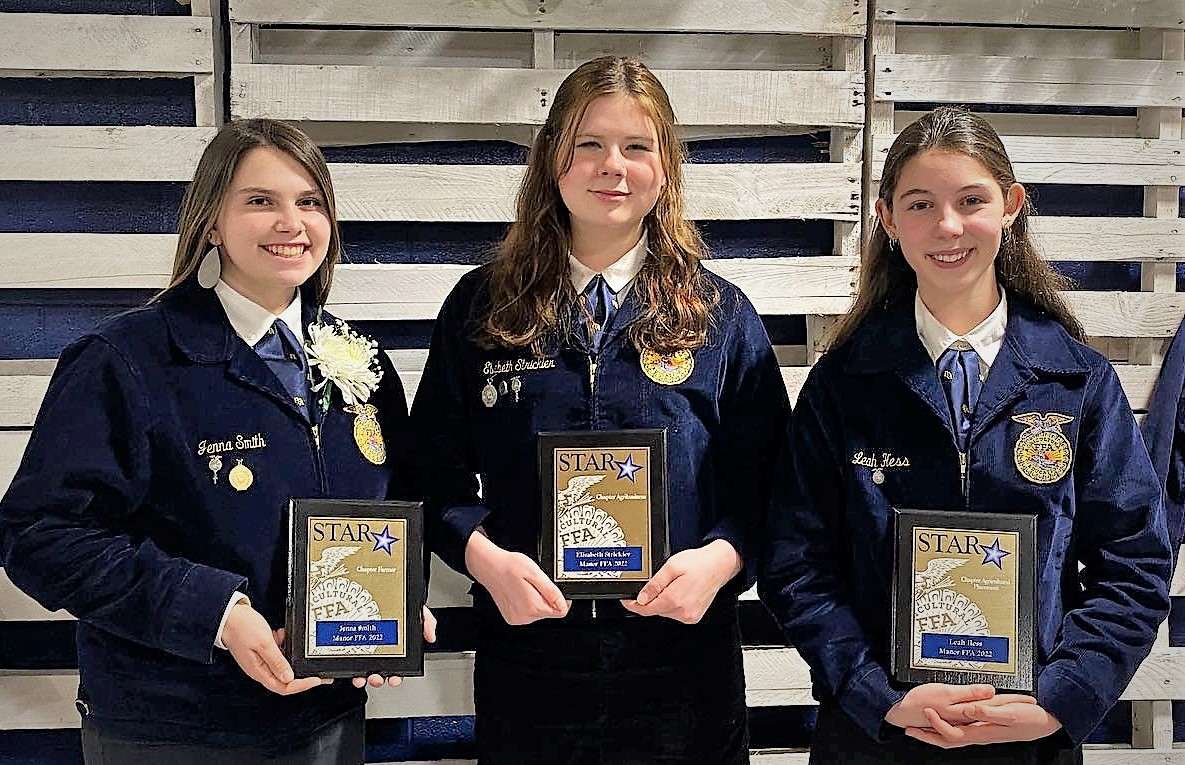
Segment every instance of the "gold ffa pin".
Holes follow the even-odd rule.
[[[661,354],[651,350],[647,349],[642,351],[640,358],[641,367],[645,375],[654,382],[665,385],[677,385],[686,381],[692,374],[694,367],[694,359],[691,353],[685,349],[672,354]]]
[[[355,415],[353,426],[353,434],[355,442],[364,458],[373,464],[380,465],[385,463],[387,455],[381,428],[376,416],[377,408],[370,404],[344,406],[345,411]]]
[[[1014,421],[1028,426],[1019,436],[1014,448],[1014,460],[1019,473],[1030,481],[1039,484],[1050,484],[1061,480],[1068,472],[1072,463],[1072,448],[1070,442],[1061,430],[1061,426],[1073,421],[1073,417],[1058,413],[1030,412],[1011,416]]]

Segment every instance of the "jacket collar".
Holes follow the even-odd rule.
[[[972,439],[988,425],[1002,409],[1021,396],[1025,386],[1041,376],[1064,376],[1085,375],[1090,372],[1075,346],[1075,342],[1060,326],[1019,296],[1010,293],[1008,322],[1003,344],[980,393],[971,434]],[[856,374],[894,373],[952,429],[948,407],[933,363],[918,336],[911,300],[900,300],[871,315],[851,340],[851,349],[845,363],[845,371]]]

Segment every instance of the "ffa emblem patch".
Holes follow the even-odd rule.
[[[651,350],[647,349],[642,351],[640,358],[641,367],[645,375],[654,382],[665,385],[677,385],[682,383],[690,377],[694,368],[694,358],[689,351],[684,350],[668,355],[660,354]]]
[[[353,434],[355,442],[364,458],[373,464],[378,465],[384,464],[386,460],[386,453],[385,444],[379,423],[376,418],[377,408],[370,404],[345,406],[345,411],[356,415],[353,426]]]
[[[1073,417],[1057,413],[1030,412],[1012,416],[1012,420],[1028,426],[1019,436],[1014,448],[1014,460],[1019,473],[1030,481],[1039,484],[1049,484],[1059,481],[1068,473],[1072,463],[1072,450],[1070,442],[1062,432],[1060,426],[1073,421]]]

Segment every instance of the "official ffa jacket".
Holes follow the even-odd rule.
[[[389,454],[384,464],[371,464],[355,442],[353,421],[335,390],[318,434],[264,361],[234,333],[213,290],[203,290],[191,279],[148,305],[114,318],[63,351],[20,466],[0,506],[0,559],[13,582],[48,609],[66,609],[79,619],[77,639],[80,676],[79,708],[102,732],[115,736],[219,746],[285,746],[308,736],[318,725],[365,702],[365,693],[343,680],[286,698],[272,693],[244,674],[227,651],[214,647],[216,631],[233,591],[242,590],[274,629],[283,627],[287,577],[286,507],[289,497],[383,498],[403,493],[391,480],[406,445],[406,402],[398,375],[381,352],[382,382],[372,398]],[[305,326],[314,320],[312,299],[306,299]]]
[[[1164,499],[1170,542],[1176,551],[1185,533],[1185,405],[1181,404],[1185,396],[1185,330],[1179,328],[1164,359],[1142,430],[1151,459],[1165,492]]]
[[[883,718],[908,687],[889,680],[893,507],[1027,513],[1037,515],[1035,641],[1039,704],[1059,720],[1073,743],[1081,743],[1116,701],[1150,648],[1168,608],[1167,583],[1170,555],[1160,491],[1130,409],[1110,364],[1020,297],[1010,294],[1006,336],[975,405],[967,452],[960,453],[935,367],[918,338],[910,300],[874,313],[849,341],[825,354],[807,377],[778,475],[759,592],[811,668],[816,699],[840,707],[873,738],[881,737]]]
[[[470,535],[480,525],[496,544],[538,560],[542,507],[535,434],[543,431],[666,428],[668,448],[669,533],[672,553],[720,539],[728,540],[739,552],[746,566],[717,601],[724,605],[751,584],[756,574],[757,541],[764,519],[773,458],[789,409],[784,383],[763,326],[748,300],[729,282],[707,273],[721,296],[706,343],[686,360],[663,360],[654,375],[668,382],[657,382],[643,373],[641,356],[628,339],[627,328],[639,312],[639,291],[631,289],[607,326],[599,354],[589,349],[581,326],[556,343],[556,351],[537,359],[524,349],[483,349],[475,339],[488,306],[488,266],[466,274],[446,300],[435,325],[431,348],[411,414],[434,549],[452,568],[465,573],[464,550]],[[493,606],[482,588],[475,585],[479,605]]]

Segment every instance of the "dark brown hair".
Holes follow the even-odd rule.
[[[244,119],[233,121],[222,127],[205,149],[183,198],[178,218],[178,239],[172,275],[165,292],[192,277],[210,246],[210,236],[239,162],[250,150],[261,147],[274,148],[293,158],[312,176],[325,201],[325,210],[330,222],[330,237],[326,259],[305,284],[306,294],[316,299],[317,305],[324,305],[331,287],[333,270],[340,257],[340,236],[332,181],[323,153],[306,134],[288,123],[270,119]]]
[[[577,131],[589,104],[598,97],[623,93],[631,96],[654,123],[665,181],[653,210],[642,221],[650,250],[631,288],[641,301],[641,313],[627,330],[634,346],[666,353],[697,348],[704,343],[717,292],[698,265],[708,255],[696,227],[684,218],[682,165],[687,153],[676,132],[674,113],[664,88],[651,71],[636,58],[605,56],[586,62],[571,73],[558,88],[547,117],[530,150],[525,174],[517,196],[516,219],[496,251],[489,279],[490,302],[477,340],[492,346],[525,347],[540,355],[549,339],[567,334],[573,313],[572,306],[577,297],[569,279],[570,219],[557,183],[571,165]]]
[[[989,171],[1005,195],[1017,179],[1000,137],[985,119],[963,108],[941,107],[926,114],[905,128],[894,141],[886,157],[878,196],[891,210],[893,196],[903,169],[912,158],[931,150],[959,153],[975,159]],[[1033,209],[1028,196],[1009,228],[1005,228],[994,266],[997,280],[1005,289],[1032,303],[1062,325],[1075,339],[1084,340],[1086,333],[1058,292],[1070,286],[1070,281],[1052,269],[1039,253],[1031,238],[1028,222]],[[851,310],[839,322],[832,333],[831,344],[838,344],[848,339],[873,311],[891,302],[912,296],[917,288],[916,275],[898,248],[894,248],[879,219],[874,218],[872,236],[863,254],[856,301]]]

